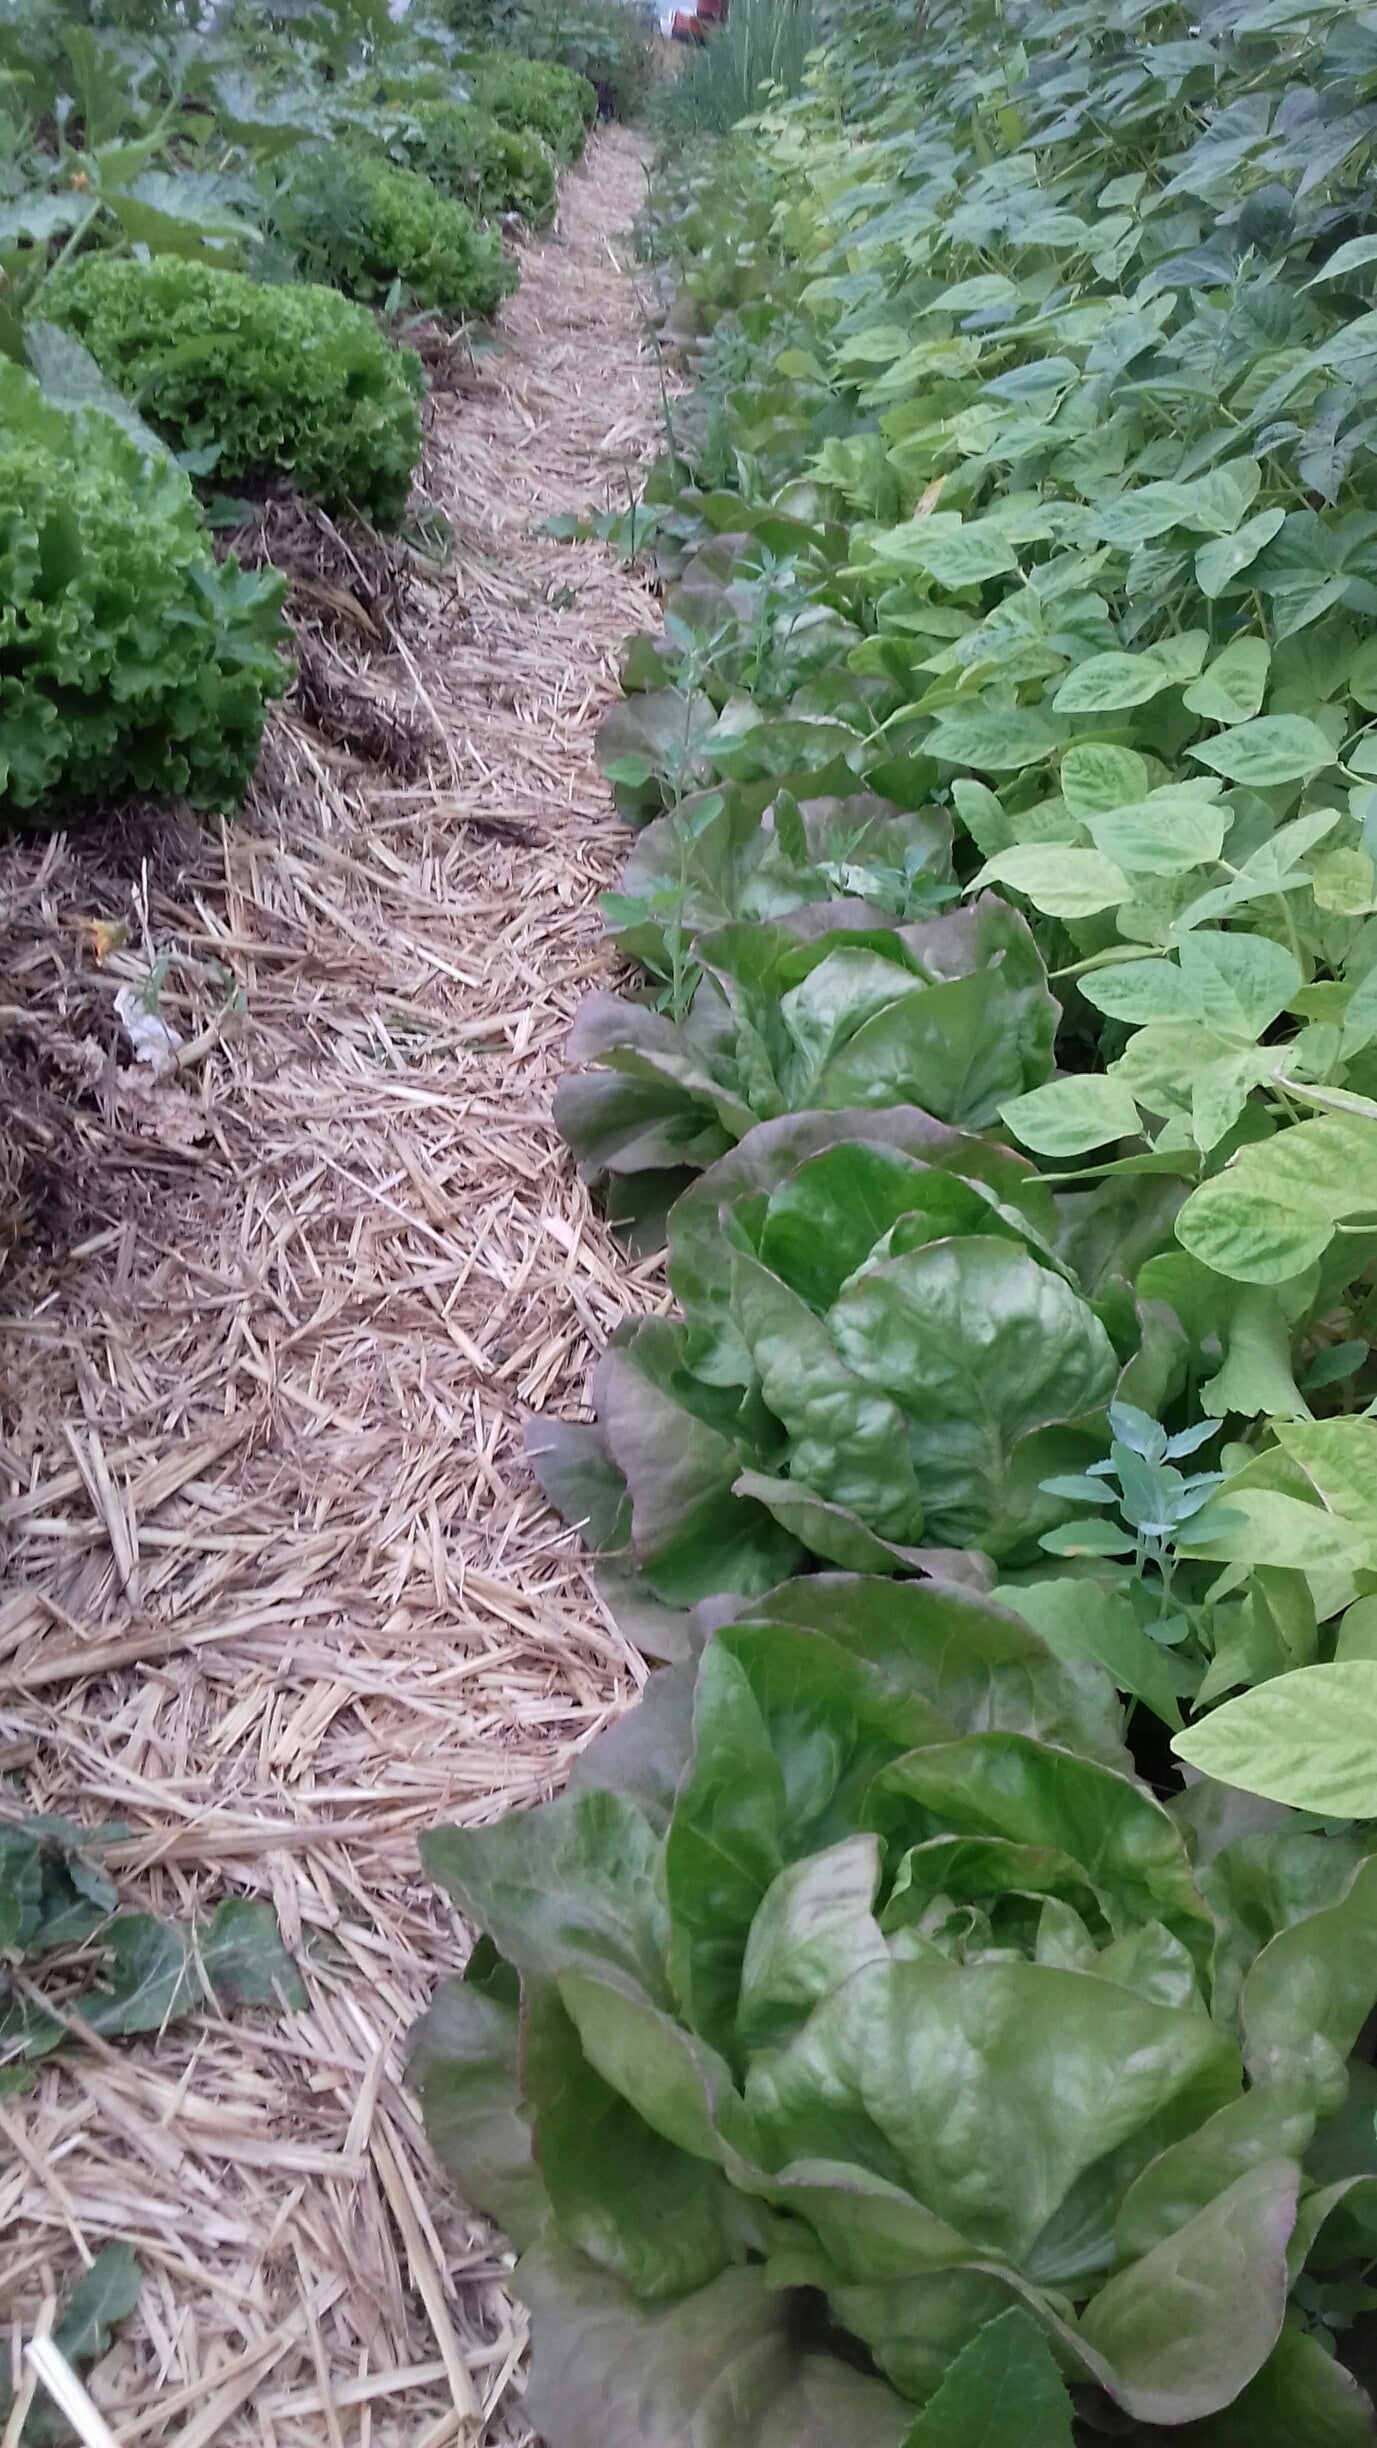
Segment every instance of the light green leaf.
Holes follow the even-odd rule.
[[[1137,656],[1113,651],[1095,655],[1072,669],[1052,700],[1056,713],[1102,713],[1133,707],[1151,700],[1170,684],[1170,675],[1147,655]]]
[[[1231,819],[1229,810],[1215,802],[1192,797],[1189,792],[1168,788],[1153,794],[1139,806],[1125,807],[1086,820],[1095,846],[1130,874],[1179,875],[1194,867],[1213,865],[1218,858]]]
[[[1019,1142],[1040,1154],[1059,1157],[1077,1154],[1120,1138],[1138,1136],[1143,1126],[1132,1093],[1120,1082],[1105,1075],[1085,1074],[1059,1080],[1001,1105],[1000,1117]]]
[[[975,706],[967,710],[953,707],[937,718],[924,744],[926,753],[944,764],[973,767],[984,772],[1016,772],[1050,757],[1061,743],[1062,732],[1041,709],[1012,708],[1004,710]]]
[[[1262,638],[1243,637],[1232,640],[1184,693],[1184,706],[1204,719],[1236,726],[1259,714],[1265,694],[1271,659],[1270,648]]]
[[[1356,1660],[1303,1668],[1271,1680],[1222,1704],[1201,1723],[1173,1739],[1173,1750],[1189,1764],[1218,1781],[1290,1806],[1336,1818],[1377,1819],[1377,1663]]]
[[[1377,1214],[1377,1123],[1337,1113],[1299,1124],[1241,1148],[1224,1171],[1197,1187],[1176,1219],[1176,1237],[1192,1254],[1219,1273],[1241,1283],[1280,1284],[1314,1262],[1327,1248],[1339,1223],[1348,1217]]]
[[[1363,236],[1348,240],[1340,245],[1305,285],[1310,288],[1341,278],[1358,269],[1377,258],[1377,236]]]
[[[974,880],[974,889],[997,881],[1020,893],[1048,915],[1068,919],[1087,917],[1129,899],[1132,888],[1123,870],[1097,850],[1066,845],[1026,843],[1014,846],[987,863]]]
[[[1105,741],[1079,741],[1068,747],[1063,755],[1060,774],[1062,793],[1070,814],[1080,820],[1143,801],[1148,794],[1149,770],[1146,761],[1134,751]]]
[[[1224,593],[1236,577],[1252,564],[1284,523],[1285,508],[1277,507],[1260,513],[1247,521],[1232,534],[1213,539],[1200,548],[1195,557],[1196,580],[1207,599],[1214,600]]]
[[[1337,761],[1336,750],[1326,734],[1308,718],[1296,715],[1263,716],[1192,746],[1187,753],[1232,780],[1258,791],[1309,779]]]
[[[1165,1723],[1176,1729],[1181,1723],[1179,1700],[1194,1689],[1198,1671],[1148,1635],[1139,1625],[1130,1600],[1121,1591],[1107,1591],[1090,1582],[1066,1578],[995,1589],[994,1602],[1009,1606],[1036,1630],[1057,1656],[1068,1661],[1090,1661],[1102,1667],[1119,1689],[1144,1700]]]
[[[945,589],[956,590],[975,586],[1018,568],[1017,556],[1007,536],[992,521],[963,522],[959,514],[937,512],[877,538],[872,548],[876,559],[906,572],[926,573]]]

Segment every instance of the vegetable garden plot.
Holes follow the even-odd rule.
[[[25,1007],[24,1073],[55,1049],[84,1166],[48,1186],[74,1202],[10,1255],[4,1290],[6,1595],[0,1605],[0,1761],[31,1804],[122,1825],[102,1857],[125,1897],[178,1921],[226,1896],[269,1901],[311,1997],[307,2013],[218,2021],[47,2067],[31,2096],[0,2100],[0,2304],[22,2320],[112,2236],[132,2241],[147,2277],[98,2389],[133,2436],[321,2448],[323,2369],[348,2442],[514,2441],[524,2430],[511,2378],[525,2338],[489,2231],[446,2199],[399,2078],[401,2041],[456,1946],[447,1912],[416,1867],[416,1836],[437,1820],[540,1797],[645,1671],[602,1612],[575,1544],[553,1534],[519,1457],[519,1411],[568,1400],[635,1289],[563,1162],[548,1103],[574,1004],[603,967],[593,896],[614,874],[616,837],[590,756],[593,725],[615,691],[615,647],[650,605],[599,546],[573,552],[541,535],[543,519],[624,487],[653,434],[655,379],[609,235],[628,226],[644,187],[634,146],[612,132],[566,180],[558,234],[527,248],[497,349],[459,369],[433,405],[425,487],[456,527],[453,573],[416,577],[408,605],[324,522],[263,530],[293,571],[314,665],[351,721],[348,678],[426,742],[420,779],[334,752],[296,699],[274,714],[252,802],[225,831],[129,832],[92,861],[79,839],[6,847],[4,887],[18,898],[6,995]],[[158,1011],[200,1055],[171,1079],[145,1080],[116,1040],[112,997],[166,954]]]
[[[545,1488],[601,1556],[629,1626],[650,1603],[682,1654],[544,1810],[430,1837],[425,1858],[483,1936],[420,2030],[413,2064],[446,2162],[522,2248],[514,2285],[534,2314],[531,2411],[553,2448],[867,2444],[1361,2448],[1377,2436],[1373,2009],[1377,2007],[1377,1038],[1371,175],[1377,148],[1377,13],[1316,0],[1215,0],[1194,12],[1114,0],[955,0],[918,13],[837,0],[806,87],[720,148],[664,166],[646,221],[670,335],[699,377],[634,520],[669,582],[662,633],[632,641],[599,755],[637,842],[605,914],[641,975],[584,1003],[555,1117],[634,1249],[665,1240],[672,1308],[624,1327],[593,1373],[590,1421],[539,1421],[530,1442]]]

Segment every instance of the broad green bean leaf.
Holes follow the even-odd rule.
[[[1160,641],[1146,651],[1150,660],[1159,665],[1174,685],[1181,685],[1198,675],[1209,649],[1210,641],[1208,630],[1194,629],[1177,633]]]
[[[937,717],[923,745],[926,754],[945,764],[973,767],[984,773],[1018,772],[1051,756],[1061,744],[1062,730],[1038,708],[1001,710],[976,706],[967,711],[956,707]]]
[[[1183,694],[1185,707],[1204,719],[1230,725],[1244,723],[1259,714],[1264,699],[1271,658],[1269,645],[1262,638],[1243,637],[1230,641]]]
[[[1043,2332],[1029,2312],[1017,2304],[981,2329],[955,2360],[914,2424],[904,2448],[1072,2448],[1072,2406]]]
[[[1252,564],[1282,526],[1286,516],[1284,508],[1278,507],[1261,512],[1248,520],[1232,534],[1213,539],[1198,550],[1195,557],[1196,578],[1202,593],[1211,601],[1224,594],[1235,579]]]
[[[1128,1530],[1118,1523],[1096,1517],[1064,1523],[1042,1534],[1038,1542],[1048,1553],[1062,1557],[1091,1556],[1126,1559],[1134,1554],[1134,1538]],[[1064,1493],[1064,1485],[1054,1479],[1042,1483],[1046,1493],[1060,1495]]]
[[[1339,279],[1373,261],[1377,256],[1377,237],[1365,236],[1345,241],[1328,257],[1319,271],[1304,285],[1311,288]]]
[[[1149,701],[1170,684],[1170,675],[1147,655],[1135,656],[1114,651],[1092,656],[1072,670],[1053,698],[1053,710],[1059,713],[1101,713],[1130,708]]]
[[[1369,1543],[1356,1526],[1297,1496],[1268,1485],[1246,1485],[1246,1473],[1229,1478],[1221,1492],[1184,1526],[1178,1541],[1184,1553],[1217,1562],[1253,1566],[1264,1563],[1306,1573],[1338,1575],[1341,1580],[1366,1566]]]
[[[987,862],[974,880],[975,889],[996,882],[1020,893],[1046,914],[1066,919],[1082,918],[1116,906],[1131,896],[1133,887],[1123,870],[1097,850],[1064,845],[1027,843],[1013,847]]]
[[[1262,716],[1192,746],[1188,753],[1234,782],[1258,791],[1309,779],[1337,761],[1335,748],[1325,733],[1306,717],[1295,715]]]
[[[1377,1125],[1357,1117],[1327,1114],[1241,1148],[1224,1170],[1191,1193],[1176,1221],[1175,1234],[1184,1247],[1220,1274],[1242,1283],[1283,1283],[1324,1254],[1341,1220],[1377,1213]]]
[[[1190,903],[1171,926],[1171,937],[1179,942],[1195,929],[1259,898],[1268,898],[1309,884],[1308,870],[1298,862],[1342,820],[1339,809],[1321,808],[1289,821],[1244,860],[1239,875],[1228,884],[1214,888]]]
[[[1368,851],[1354,846],[1336,848],[1323,854],[1313,862],[1310,880],[1316,908],[1326,913],[1346,917],[1362,917],[1377,907],[1377,867]]]
[[[1017,569],[1018,557],[1006,534],[990,520],[963,522],[959,514],[938,512],[878,538],[872,547],[875,558],[908,572],[925,572],[945,589],[956,590],[979,585],[992,578]]]
[[[1086,820],[1094,845],[1128,874],[1180,875],[1197,866],[1210,866],[1217,860],[1232,817],[1223,805],[1168,791],[1153,794],[1140,807],[1126,807]]]
[[[1173,1747],[1182,1758],[1216,1780],[1297,1808],[1336,1818],[1377,1819],[1377,1664],[1355,1661],[1299,1668],[1222,1704],[1200,1724],[1175,1739]]]
[[[1145,760],[1134,751],[1107,741],[1076,741],[1064,751],[1060,771],[1062,793],[1071,816],[1082,820],[1115,809],[1140,803],[1148,794],[1149,770]]]
[[[1156,959],[1127,961],[1085,975],[1079,982],[1083,997],[1108,1017],[1140,1025],[1190,1019],[1198,1013],[1197,1001],[1180,968],[1174,962]]]
[[[1173,2235],[1111,2278],[1084,2309],[1078,2330],[1087,2347],[1111,2369],[1117,2399],[1141,2421],[1176,2425],[1201,2418],[1227,2406],[1262,2368],[1281,2334],[1288,2288],[1286,2249],[1295,2220],[1301,2170],[1293,2160],[1278,2157],[1247,2171]]]
[[[1303,1471],[1327,1507],[1365,1532],[1373,1543],[1373,1564],[1377,1567],[1377,1423],[1364,1416],[1288,1422],[1276,1432],[1283,1451]]]
[[[1139,1136],[1143,1125],[1130,1089],[1105,1074],[1081,1074],[1054,1082],[1002,1104],[1000,1118],[1019,1141],[1039,1154],[1060,1157],[1077,1154],[1118,1139]]]
[[[1213,1025],[1249,1040],[1259,1035],[1287,1006],[1302,984],[1302,975],[1294,953],[1267,937],[1198,930],[1183,938],[1177,957],[1198,1013]]]
[[[1231,1412],[1247,1417],[1261,1414],[1271,1417],[1308,1416],[1308,1407],[1296,1386],[1291,1364],[1292,1322],[1287,1304],[1271,1286],[1244,1286],[1233,1299],[1227,1321],[1221,1313],[1216,1326],[1226,1349],[1222,1368],[1200,1389],[1203,1408],[1220,1418]]]

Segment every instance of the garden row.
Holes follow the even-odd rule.
[[[517,279],[497,223],[508,214],[536,227],[553,213],[557,169],[579,153],[598,104],[591,84],[558,64],[473,48],[443,21],[334,8],[274,19],[248,7],[221,12],[207,33],[101,31],[54,0],[0,18],[0,644],[0,814],[32,809],[47,821],[119,789],[182,794],[197,806],[232,808],[253,772],[267,703],[288,684],[280,578],[216,558],[208,522],[233,527],[251,506],[226,488],[285,488],[392,528],[401,523],[421,445],[422,361],[402,340],[415,317],[488,317]]]
[[[530,2416],[555,2448],[1084,2448],[1101,2436],[1198,2448],[1355,2448],[1372,2441],[1377,2242],[1377,1368],[1377,418],[1377,12],[1318,1],[952,0],[917,12],[835,0],[805,92],[718,148],[662,165],[647,230],[667,334],[697,378],[643,501],[603,529],[656,555],[668,585],[664,634],[632,641],[601,754],[636,843],[606,920],[640,982],[585,1004],[556,1115],[588,1178],[639,1247],[666,1240],[674,1311],[626,1326],[594,1373],[595,1424],[537,1423],[531,1445],[546,1490],[599,1554],[607,1603],[666,1666],[544,1809],[431,1837],[425,1857],[481,1934],[464,1978],[442,1988],[412,2057],[432,2136],[464,2193],[506,2227],[534,2324]]]

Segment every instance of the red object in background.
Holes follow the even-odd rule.
[[[693,12],[675,12],[671,27],[671,40],[701,45],[705,41],[709,28],[725,21],[727,10],[727,0],[698,0]]]

